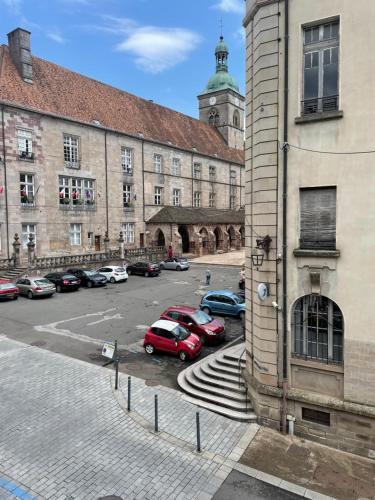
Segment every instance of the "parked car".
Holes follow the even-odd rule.
[[[1,279],[0,282],[0,299],[11,299],[15,300],[17,299],[19,294],[19,290],[17,286],[9,280],[5,280]]]
[[[159,275],[160,271],[160,267],[158,264],[149,262],[140,261],[135,263],[128,266],[127,269],[128,274],[133,275],[154,276],[155,276]]]
[[[186,258],[182,257],[172,257],[166,259],[160,263],[160,269],[175,270],[177,271],[188,270],[190,266],[188,261]]]
[[[97,286],[105,286],[107,283],[107,278],[103,275],[94,270],[88,269],[68,269],[67,272],[77,277],[80,281],[80,285],[90,288]]]
[[[128,278],[128,274],[125,268],[124,267],[114,266],[107,266],[101,268],[97,270],[97,272],[106,277],[107,281],[109,281],[113,283],[121,281],[125,281],[126,282]]]
[[[225,341],[225,326],[218,320],[213,318],[201,310],[190,306],[180,306],[176,305],[168,308],[159,318],[177,322],[186,329],[200,337],[202,343],[215,344]]]
[[[17,280],[16,284],[19,289],[20,295],[24,295],[31,299],[38,296],[51,297],[56,291],[56,287],[52,282],[45,278],[38,276],[32,277],[21,278]]]
[[[80,280],[75,276],[66,272],[56,272],[54,273],[50,273],[45,276],[44,277],[50,281],[55,284],[57,292],[68,291],[66,290],[74,291],[78,290],[80,285]]]
[[[194,358],[200,354],[202,346],[201,342],[198,336],[191,333],[176,322],[165,320],[158,320],[147,331],[144,338],[144,347],[147,354],[152,354],[157,350],[167,352],[178,356],[183,361]]]
[[[241,319],[245,319],[245,300],[234,292],[227,290],[216,290],[207,292],[203,297],[200,304],[200,308],[207,314],[215,313],[220,314],[240,317]]]

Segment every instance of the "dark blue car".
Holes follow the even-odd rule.
[[[239,317],[244,320],[245,316],[245,300],[234,292],[227,290],[214,290],[206,293],[202,299],[200,305],[201,309],[208,314],[212,313]]]

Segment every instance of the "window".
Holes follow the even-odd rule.
[[[82,224],[76,223],[72,223],[74,224],[70,224],[70,245],[73,246],[81,246],[81,240]]]
[[[315,295],[307,295],[298,300],[295,306],[293,318],[294,318],[293,330],[294,336],[294,356],[320,361],[338,363],[343,363],[343,335],[344,331],[343,318],[341,311],[335,303],[326,297]]]
[[[22,206],[34,206],[34,192],[35,194],[34,185],[34,175],[30,174],[20,174],[20,200]]]
[[[304,114],[308,114],[327,111],[334,111],[338,109],[338,68],[339,46],[339,23],[336,21],[318,26],[309,27],[304,29],[304,90],[302,112]]]
[[[121,225],[123,226],[122,227],[124,242],[128,244],[133,244],[135,240],[135,224],[133,223],[125,223]]]
[[[216,180],[216,167],[214,166],[209,166],[209,181],[211,182],[215,182]]]
[[[161,205],[162,203],[162,188],[156,186],[154,189],[154,204],[157,205]]]
[[[230,196],[230,209],[235,209],[236,203],[236,195],[232,194]]]
[[[231,170],[230,173],[230,184],[235,185],[237,181],[237,175],[235,170]]]
[[[90,179],[76,178],[75,177],[59,176],[59,201],[60,207],[73,208],[79,208],[87,210],[95,208],[95,181]]]
[[[336,187],[321,188],[300,189],[300,249],[336,249]]]
[[[180,176],[181,174],[181,172],[180,159],[176,158],[173,158],[172,163],[172,175],[176,176]]]
[[[201,204],[201,193],[199,191],[195,191],[194,194],[194,206],[195,208],[199,208]]]
[[[178,321],[180,314],[178,312],[174,311],[169,311],[167,314],[170,318],[176,321]]]
[[[23,224],[22,227],[22,248],[25,250],[29,249],[27,245],[29,241],[29,235],[32,234],[34,238],[34,243],[36,243],[36,225],[34,224]]]
[[[209,113],[209,124],[214,126],[218,126],[219,124],[219,115],[218,111],[214,108],[212,108]]]
[[[194,163],[193,170],[193,175],[194,179],[201,179],[201,165],[198,163]]]
[[[133,164],[132,151],[131,149],[126,147],[122,147],[121,150],[121,160],[123,173],[129,175],[133,175]]]
[[[64,134],[64,158],[65,166],[69,168],[80,168],[79,161],[79,137]]]
[[[181,204],[181,190],[179,189],[173,189],[173,206],[180,206]]]
[[[302,407],[302,419],[305,420],[323,425],[330,426],[330,413],[317,410],[308,408]]]
[[[233,126],[237,128],[241,127],[240,126],[240,116],[238,110],[235,110],[233,114]]]
[[[209,195],[209,208],[215,208],[216,204],[216,194],[214,192],[210,192]]]
[[[155,173],[162,173],[162,156],[159,154],[154,154],[154,169]]]
[[[32,132],[28,130],[18,129],[17,133],[18,145],[18,153],[20,159],[26,159],[31,160],[33,159],[32,144]]]
[[[123,207],[126,208],[127,208],[132,206],[133,197],[132,192],[132,185],[128,184],[123,184]]]

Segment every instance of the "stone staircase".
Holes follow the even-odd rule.
[[[13,267],[11,268],[0,269],[0,279],[9,280],[13,282],[15,282],[18,278],[28,272],[26,267]]]
[[[181,389],[187,394],[184,399],[199,406],[210,410],[232,419],[247,422],[254,422],[257,418],[253,411],[251,401],[248,396],[244,381],[239,368],[245,366],[244,342],[241,344],[225,349],[219,351],[195,363],[181,372],[178,377],[178,383]]]

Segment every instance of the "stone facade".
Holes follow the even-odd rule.
[[[374,100],[370,82],[374,77],[375,54],[370,54],[368,64],[362,66],[356,56],[363,42],[370,45],[374,37],[371,23],[364,20],[375,17],[375,6],[364,3],[354,4],[348,0],[314,0],[289,0],[288,89],[285,93],[286,16],[285,1],[248,0],[245,21],[247,46],[246,137],[246,236],[247,258],[246,379],[260,422],[278,429],[285,428],[287,418],[293,420],[295,432],[302,436],[371,458],[375,458],[375,352],[372,331],[372,298],[375,292],[375,270],[372,257],[374,204],[372,189],[375,179],[368,165],[369,155],[347,153],[371,150],[372,113],[368,112]],[[304,227],[302,200],[303,192],[314,189],[335,189],[335,247],[303,247],[301,234]],[[329,96],[331,108],[324,96],[308,101],[304,96],[304,78],[308,78],[304,53],[332,50],[334,39],[338,47],[338,96]],[[253,265],[251,252],[266,235],[272,238],[270,253],[260,266]],[[320,311],[316,308],[321,334],[306,312],[322,302],[328,305]],[[287,144],[280,143],[286,131],[284,125],[285,94],[288,96]],[[259,283],[268,283],[268,296],[262,301],[257,294]],[[283,218],[283,206],[286,206],[286,227]],[[355,36],[353,26],[362,26]],[[317,351],[311,343],[316,337]],[[286,192],[282,189],[285,174]],[[304,310],[296,312],[302,302]],[[300,334],[304,344],[298,344]],[[365,207],[359,200],[366,200]]]

